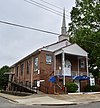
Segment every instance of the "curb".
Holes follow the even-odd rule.
[[[57,103],[53,104],[37,104],[33,103],[32,105],[36,105],[47,106],[64,106],[73,105],[77,105],[77,103],[73,103],[65,104],[55,104]],[[19,103],[20,105],[20,103],[14,100],[0,95],[0,97],[1,97],[7,100],[11,101],[15,103]]]
[[[73,105],[77,105],[77,103],[72,103],[74,104],[39,104],[42,106],[64,106]],[[35,105],[40,105],[38,104],[32,104]]]
[[[42,104],[36,104],[34,103],[30,105],[34,105],[47,106],[66,106],[73,105],[86,104],[98,102],[100,102],[99,98],[98,100],[93,100],[95,101],[91,100],[93,101],[83,102],[79,102],[65,103],[52,103],[54,104],[50,103],[46,103],[48,104],[42,103],[44,104],[40,103]],[[8,100],[18,104],[20,104],[20,102],[17,102],[17,101],[5,96],[1,96],[0,94],[0,98],[1,97]]]
[[[3,96],[0,96],[1,97],[7,100],[11,101],[15,103],[19,103],[18,102],[8,98]]]

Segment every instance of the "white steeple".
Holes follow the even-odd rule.
[[[67,33],[66,26],[65,11],[65,9],[64,7],[63,13],[63,17],[61,30],[61,35],[59,37],[59,41],[65,40],[65,39],[69,40],[69,37]]]

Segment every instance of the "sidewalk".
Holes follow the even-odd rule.
[[[85,94],[74,94],[76,93],[72,94],[68,94],[58,95],[42,94],[34,94],[29,96],[25,96],[21,97],[22,96],[15,96],[6,94],[0,93],[0,96],[9,100],[15,102],[19,104],[32,105],[38,105],[36,104],[41,105],[70,105],[81,104],[85,104],[91,102],[95,102],[100,101],[100,91],[99,93],[95,93],[89,94],[91,93]]]

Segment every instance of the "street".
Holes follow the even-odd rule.
[[[0,97],[0,108],[100,108],[100,102],[92,103],[87,104],[73,105],[57,106],[48,106],[36,105],[28,106],[24,105],[20,105],[16,103],[11,102],[5,99]]]

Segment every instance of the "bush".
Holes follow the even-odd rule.
[[[99,85],[95,85],[93,86],[87,85],[86,90],[86,92],[98,92],[100,88]]]
[[[72,93],[76,92],[78,90],[78,86],[74,83],[72,82],[68,83],[66,84],[67,90],[67,92]]]

